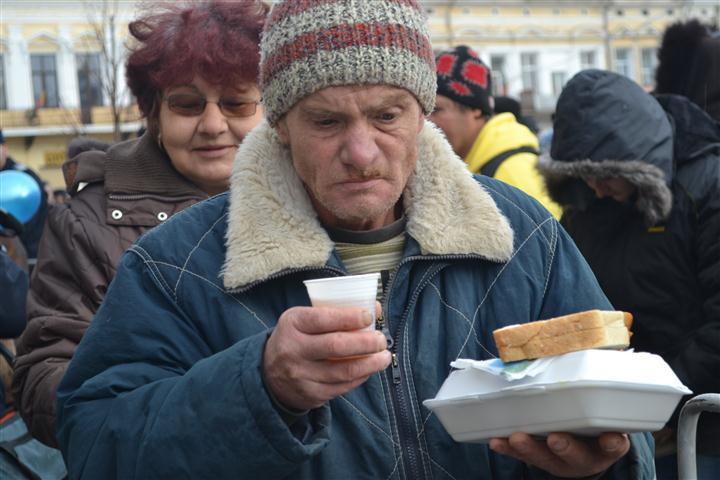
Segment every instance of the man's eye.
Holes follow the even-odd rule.
[[[379,119],[384,122],[390,122],[394,121],[397,117],[397,114],[390,112],[384,112],[379,115]]]
[[[320,127],[328,127],[333,126],[337,123],[335,119],[327,118],[323,119],[319,119],[315,121],[315,124]]]

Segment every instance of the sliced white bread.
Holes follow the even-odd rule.
[[[589,310],[549,319],[504,327],[492,332],[501,359],[505,362],[539,358],[592,348],[623,349],[629,346],[630,333],[629,329],[632,322],[632,315],[626,312],[613,311]]]

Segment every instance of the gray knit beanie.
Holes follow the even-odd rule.
[[[417,0],[287,0],[275,3],[267,18],[261,42],[260,83],[267,120],[273,125],[302,98],[329,86],[386,84],[406,89],[415,96],[426,114],[434,109],[436,90],[436,78],[433,53],[422,7]]]

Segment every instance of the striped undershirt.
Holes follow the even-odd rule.
[[[387,226],[376,230],[359,232],[328,227],[325,227],[329,236],[334,243],[337,252],[350,275],[380,272],[381,276],[378,286],[378,301],[382,302],[384,290],[389,279],[390,273],[398,264],[401,260],[405,244],[405,232],[406,220],[404,216]]]

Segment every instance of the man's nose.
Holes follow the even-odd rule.
[[[358,122],[348,126],[341,155],[341,161],[358,169],[362,170],[370,166],[376,159],[380,150],[377,144],[376,133],[371,125],[366,122]]]
[[[597,179],[591,178],[587,178],[585,181],[589,187],[593,190],[597,198],[602,198],[608,195],[607,191],[603,182]]]

